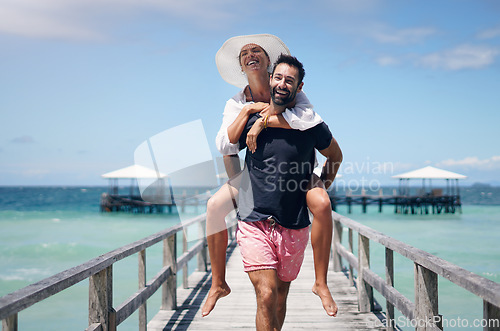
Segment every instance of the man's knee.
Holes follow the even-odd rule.
[[[277,301],[278,297],[278,293],[277,288],[267,285],[262,285],[255,288],[257,299],[258,304],[260,304],[264,306],[272,308],[276,306]]]

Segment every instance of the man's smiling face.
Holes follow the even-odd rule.
[[[294,100],[296,95],[301,89],[303,84],[298,85],[299,77],[298,69],[285,63],[280,63],[275,69],[273,74],[270,79],[270,89],[272,101],[277,105],[281,106],[286,105]]]

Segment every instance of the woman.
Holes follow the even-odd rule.
[[[210,199],[207,205],[207,238],[212,268],[212,285],[202,310],[202,316],[208,315],[215,305],[217,300],[229,294],[230,289],[225,280],[225,269],[226,251],[228,239],[225,224],[225,216],[236,207],[236,198],[240,180],[236,175],[239,171],[239,159],[236,155],[239,151],[238,141],[250,114],[261,112],[265,115],[270,102],[269,77],[269,67],[281,53],[290,54],[289,50],[281,40],[275,36],[267,34],[232,37],[226,41],[216,55],[216,63],[222,77],[229,83],[243,89],[227,102],[224,112],[223,123],[216,139],[217,148],[224,156],[224,161],[228,175],[231,179]],[[308,207],[314,218],[311,231],[311,241],[313,246],[316,281],[312,289],[321,299],[324,308],[331,317],[336,315],[337,307],[327,286],[327,276],[332,233],[332,223],[330,199],[320,179],[316,176],[311,181],[306,197]],[[264,126],[303,130],[309,129],[322,122],[321,118],[312,110],[312,106],[304,93],[300,92],[296,97],[296,104],[282,114],[262,117],[252,128],[247,136],[247,147],[255,152],[257,137]]]

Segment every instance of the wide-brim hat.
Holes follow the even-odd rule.
[[[248,84],[247,76],[243,72],[240,65],[239,56],[242,47],[248,44],[256,44],[263,48],[269,56],[270,60],[270,65],[274,64],[274,63],[281,54],[285,54],[290,55],[290,52],[286,45],[276,36],[269,34],[257,34],[253,35],[246,35],[233,37],[227,40],[218,51],[216,54],[216,64],[221,77],[230,84],[242,88]]]

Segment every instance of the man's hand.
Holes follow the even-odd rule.
[[[247,147],[252,153],[254,153],[257,147],[256,141],[258,136],[264,127],[264,118],[260,117],[262,118],[257,119],[250,130],[249,131],[247,135],[246,141]]]

